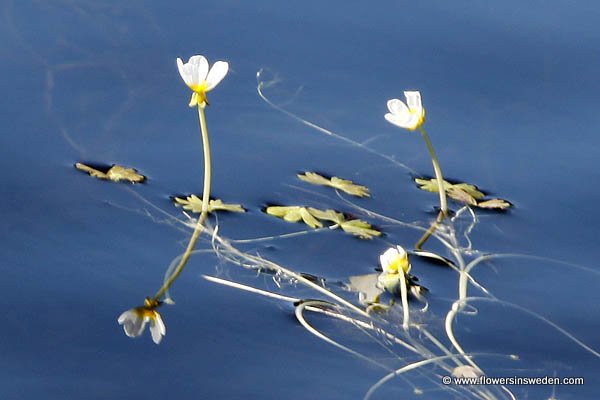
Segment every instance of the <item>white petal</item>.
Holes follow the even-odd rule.
[[[407,253],[403,247],[399,245],[396,246],[398,256],[401,258],[403,258],[407,257]]]
[[[161,314],[156,313],[156,321],[160,331],[162,335],[165,335],[166,333],[166,327],[160,315]]]
[[[395,248],[389,248],[381,255],[380,256],[380,261],[381,267],[383,268],[384,272],[391,263],[398,255],[398,250]]]
[[[166,329],[164,324],[159,314],[156,313],[154,318],[150,319],[150,329],[153,340],[155,344],[159,344],[163,337],[166,333]]]
[[[388,100],[387,104],[389,111],[393,114],[397,114],[401,115],[408,114],[409,112],[408,108],[405,103],[398,99],[390,99],[392,100]]]
[[[118,319],[119,324],[122,325],[127,336],[132,337],[137,337],[141,335],[145,327],[146,323],[146,318],[141,317],[133,310],[128,310],[122,314]]]
[[[189,85],[191,81],[191,77],[189,69],[185,67],[183,61],[178,57],[176,61],[177,63],[178,70],[184,82],[188,85]]]
[[[208,72],[209,66],[207,59],[201,55],[197,55],[190,57],[189,62],[183,66],[189,69],[190,77],[191,75],[190,82],[185,82],[189,85],[198,85],[203,82],[206,78]]]
[[[206,78],[207,88],[206,90],[209,91],[216,87],[220,82],[226,75],[228,71],[228,63],[223,61],[217,61],[212,67],[209,72]]]
[[[132,310],[128,310],[124,312],[118,317],[118,323],[121,324],[126,320],[129,319],[132,314],[135,315],[135,314]]]
[[[387,121],[393,124],[402,128],[413,129],[415,124],[419,121],[415,114],[408,113],[401,115],[388,113],[384,116]]]
[[[406,98],[409,109],[413,110],[417,113],[418,117],[422,115],[423,106],[422,108],[421,96],[419,91],[405,91],[404,94]]]

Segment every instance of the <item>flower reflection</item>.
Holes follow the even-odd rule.
[[[139,337],[143,332],[147,323],[150,322],[150,330],[154,343],[159,344],[166,332],[166,328],[159,313],[155,310],[160,304],[158,301],[146,298],[144,306],[133,308],[126,311],[121,314],[118,319],[118,323],[123,326],[125,332],[128,337]]]
[[[196,55],[191,57],[187,63],[184,63],[180,57],[176,59],[179,72],[183,80],[193,92],[189,105],[191,108],[197,105],[204,107],[208,104],[206,94],[217,86],[226,75],[228,71],[228,63],[224,61],[217,61],[209,70],[209,64],[206,58],[201,55]]]

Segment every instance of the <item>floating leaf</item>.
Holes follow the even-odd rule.
[[[375,236],[380,236],[382,233],[375,229],[368,223],[359,219],[351,220],[346,220],[344,214],[331,209],[321,210],[310,207],[309,208],[297,206],[272,206],[265,209],[268,214],[281,218],[289,222],[297,222],[301,220],[312,228],[322,227],[324,225],[318,220],[328,221],[334,223],[330,228],[334,229],[339,227],[346,232],[364,239],[371,239]]]
[[[506,201],[502,199],[499,199],[495,198],[497,199],[492,199],[485,201],[484,201],[477,203],[477,206],[481,208],[490,209],[498,209],[503,210],[507,209],[511,207],[511,203]]]
[[[81,163],[76,163],[75,166],[78,169],[88,173],[91,176],[101,179],[111,180],[116,182],[125,180],[130,182],[135,183],[143,182],[146,178],[134,169],[130,168],[125,168],[118,165],[114,165],[105,173],[96,169]]]
[[[88,173],[90,176],[95,177],[99,179],[108,179],[107,175],[103,172],[100,171],[81,163],[75,163],[75,168]]]
[[[477,202],[474,197],[465,191],[457,187],[451,187],[446,190],[446,191],[449,197],[455,200],[472,206],[477,205]]]
[[[306,172],[303,174],[297,174],[298,178],[305,182],[313,184],[332,187],[354,196],[363,197],[370,197],[369,189],[365,186],[354,184],[352,181],[336,177],[335,176],[330,179],[324,177],[314,172]]]
[[[340,223],[339,226],[346,232],[357,236],[362,239],[371,239],[376,236],[380,236],[382,233],[374,228],[368,223],[362,220],[356,219],[355,220],[345,221]]]
[[[125,168],[118,165],[113,165],[109,170],[106,175],[111,180],[117,182],[122,180],[126,180],[130,182],[137,183],[144,181],[145,177],[137,172],[135,169],[129,168]]]
[[[328,209],[324,211],[313,208],[308,208],[312,215],[321,220],[331,221],[335,224],[332,228],[339,227],[346,232],[364,239],[371,239],[375,236],[380,236],[382,233],[372,228],[370,224],[364,221],[356,219],[357,220],[346,220],[344,214],[331,209]]]
[[[202,199],[197,196],[193,194],[184,199],[176,197],[175,196],[174,200],[176,204],[182,206],[186,210],[196,213],[202,213]],[[223,203],[221,199],[209,200],[208,212],[222,211],[235,212],[243,212],[247,211],[240,205],[238,204],[229,204]]]
[[[306,224],[312,228],[319,228],[323,226],[310,212],[306,207],[294,206],[270,206],[265,210],[267,214],[275,216],[283,219],[289,222],[298,222],[301,220]]]
[[[457,189],[465,192],[469,195],[476,199],[482,199],[486,195],[478,190],[476,186],[470,184],[464,183],[452,184],[444,180],[443,185],[444,189],[448,192],[449,189]],[[420,189],[423,190],[438,193],[438,188],[437,179],[433,178],[428,180],[424,179],[416,178],[415,182],[420,185]]]
[[[336,212],[335,210],[329,209],[325,210],[325,211],[317,209],[310,207],[312,208],[308,208],[308,209],[312,215],[321,220],[324,220],[332,222],[335,224],[340,224],[345,221],[345,217],[344,217],[343,213]]]
[[[486,196],[483,192],[479,191],[475,185],[473,185],[465,183],[460,183],[451,185],[454,188],[459,189],[464,191],[476,199],[481,199]]]

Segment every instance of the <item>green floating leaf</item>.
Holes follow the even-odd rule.
[[[328,209],[324,211],[313,208],[308,208],[312,215],[321,220],[329,221],[334,223],[334,227],[339,227],[346,232],[355,235],[362,239],[371,239],[376,236],[380,236],[381,232],[375,229],[368,223],[362,220],[357,219],[353,220],[346,220],[344,214],[331,209]]]
[[[91,176],[99,179],[110,180],[117,182],[120,181],[128,181],[133,183],[137,183],[145,181],[145,177],[137,172],[135,169],[130,168],[126,168],[118,165],[114,165],[105,173],[84,164],[80,163],[76,163],[74,167],[87,173]]]
[[[362,239],[371,239],[382,234],[381,232],[375,229],[368,223],[362,220],[357,219],[351,220],[346,220],[344,214],[336,211],[332,209],[322,210],[310,207],[290,206],[271,206],[266,209],[266,213],[283,219],[289,222],[298,222],[301,220],[306,224],[313,228],[321,227],[324,225],[318,220],[333,222],[331,229],[340,228],[346,232],[356,236]]]
[[[113,165],[115,166],[111,167],[107,173],[108,178],[113,181],[117,182],[118,181],[125,180],[136,183],[144,181],[145,177],[137,172],[135,169],[129,168],[125,168],[118,165]]]
[[[314,172],[306,172],[303,174],[297,174],[298,178],[305,182],[313,184],[332,187],[354,196],[361,197],[370,197],[369,189],[367,187],[353,183],[352,181],[336,177],[335,176],[330,179],[324,177]]]
[[[343,214],[331,209],[323,210],[317,209],[310,207],[308,209],[312,215],[321,220],[329,221],[335,224],[340,224],[344,222],[345,218]]]
[[[184,199],[176,197],[173,199],[177,206],[182,206],[186,210],[196,213],[202,213],[202,199],[197,196],[193,194]],[[244,212],[246,211],[241,205],[237,204],[228,204],[224,203],[219,198],[214,200],[210,200],[208,206],[208,212],[222,211],[233,212]]]
[[[457,201],[473,206],[477,205],[476,199],[471,195],[465,191],[459,188],[455,187],[451,187],[446,190],[449,197]]]
[[[513,205],[511,203],[506,201],[502,199],[499,199],[495,198],[497,199],[492,199],[485,201],[484,201],[477,203],[477,206],[481,208],[490,209],[495,209],[504,210],[509,208]]]
[[[275,216],[283,219],[289,222],[298,222],[301,220],[307,225],[312,228],[318,228],[322,227],[322,223],[317,220],[310,212],[306,207],[294,206],[270,206],[265,210],[267,214]]]
[[[444,180],[443,182],[443,186],[446,191],[451,190],[458,190],[462,191],[466,193],[475,199],[481,199],[485,197],[485,194],[478,190],[476,186],[470,184],[464,183],[452,184]],[[433,178],[428,180],[416,178],[415,182],[420,185],[420,189],[423,190],[438,193],[438,188],[437,179]]]
[[[452,184],[446,181],[443,184],[446,192],[450,198],[468,205],[486,209],[493,209],[504,210],[509,208],[513,205],[505,200],[497,198],[483,201],[477,201],[484,198],[485,194],[480,191],[473,185],[464,183]],[[416,178],[415,182],[420,185],[420,189],[431,192],[438,192],[437,180],[434,178],[429,180]]]
[[[357,236],[362,239],[371,239],[374,237],[380,236],[382,233],[374,228],[368,223],[362,220],[357,219],[341,222],[339,225],[344,231],[353,235]]]

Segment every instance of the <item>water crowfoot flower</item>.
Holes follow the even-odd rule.
[[[228,71],[228,63],[224,61],[217,61],[209,70],[209,64],[206,58],[201,55],[195,55],[190,58],[188,62],[184,64],[181,58],[176,59],[179,72],[183,80],[193,92],[189,105],[191,107],[198,105],[204,108],[208,103],[206,93],[210,91],[216,87],[226,75]]]
[[[402,303],[403,313],[403,325],[404,329],[408,329],[409,323],[408,292],[408,284],[407,279],[411,266],[409,261],[407,252],[400,245],[395,248],[390,248],[383,253],[380,257],[380,263],[383,271],[378,278],[378,286],[391,293],[397,293],[399,286]]]
[[[443,179],[440,165],[430,140],[426,132],[422,126],[425,120],[425,110],[422,105],[420,91],[405,91],[404,94],[406,98],[406,104],[398,99],[388,99],[387,106],[390,112],[383,115],[387,121],[399,127],[413,131],[418,128],[425,142],[431,157],[438,185],[440,201],[440,208],[444,218],[447,214],[447,208],[446,193],[442,186]]]
[[[400,269],[407,273],[410,271],[411,266],[408,259],[408,255],[406,251],[400,246],[396,246],[396,248],[390,248],[383,253],[380,257],[380,263],[384,273],[400,273]]]
[[[144,306],[137,307],[126,311],[121,314],[118,319],[118,323],[123,326],[126,336],[134,338],[140,336],[143,332],[147,323],[150,322],[150,330],[154,343],[159,344],[162,338],[166,333],[166,328],[159,313],[155,310],[161,304],[158,301],[146,298]]]
[[[410,130],[414,130],[421,126],[425,119],[425,109],[422,107],[420,91],[405,91],[404,94],[406,98],[406,104],[398,99],[392,99],[387,102],[387,105],[390,113],[385,114],[385,119],[389,122],[402,128]]]
[[[228,63],[224,61],[217,61],[209,70],[209,64],[205,57],[200,55],[194,55],[184,64],[181,59],[177,57],[177,64],[180,75],[186,84],[192,89],[193,93],[189,106],[197,106],[202,140],[204,160],[204,179],[200,215],[197,220],[196,226],[185,250],[173,272],[167,277],[160,288],[151,301],[157,301],[165,295],[170,287],[180,275],[192,254],[198,239],[204,228],[203,224],[207,218],[209,211],[212,168],[209,136],[204,109],[207,103],[206,93],[218,85],[228,72]]]

